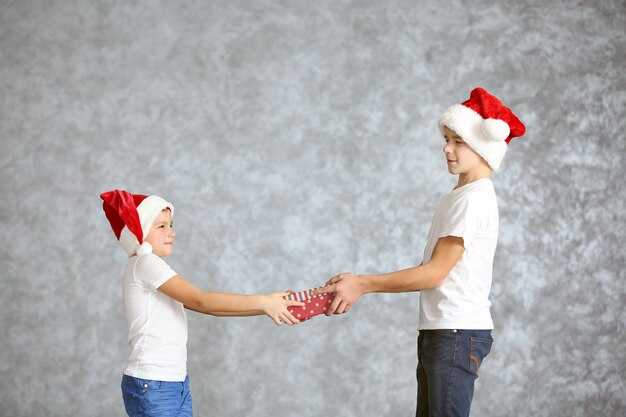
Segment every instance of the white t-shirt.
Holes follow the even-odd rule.
[[[454,190],[442,197],[437,207],[430,229],[423,259],[423,265],[430,261],[437,240],[442,237],[455,236],[463,238],[465,250],[460,260],[453,268],[440,287],[421,291],[419,329],[493,329],[489,297],[492,279],[493,260],[497,243],[499,224],[498,206],[493,184],[490,179],[481,179]]]
[[[163,259],[153,254],[130,257],[123,273],[123,294],[126,318],[128,325],[128,340],[131,350],[124,372],[128,376],[145,379],[165,381],[184,381],[186,376],[187,345],[187,319],[183,304],[156,290],[176,274]]]

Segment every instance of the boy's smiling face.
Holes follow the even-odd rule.
[[[169,209],[164,209],[154,222],[148,234],[144,240],[152,246],[154,254],[161,257],[170,255],[173,251],[173,247],[175,236],[176,235],[173,229],[173,223],[171,213]]]
[[[478,167],[486,164],[483,158],[472,149],[457,133],[445,126],[444,127],[444,139],[446,143],[443,149],[447,162],[448,170],[453,175],[468,173]]]

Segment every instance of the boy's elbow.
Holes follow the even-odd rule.
[[[444,273],[441,273],[436,276],[435,277],[433,283],[433,288],[437,288],[443,285],[444,282],[448,274]]]
[[[188,308],[197,312],[208,314],[213,314],[209,301],[205,295],[201,292],[188,301],[185,305]]]
[[[450,271],[448,271],[435,265],[428,265],[430,270],[428,275],[430,276],[429,282],[428,287],[424,289],[433,289],[442,286]]]

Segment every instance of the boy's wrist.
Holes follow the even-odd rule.
[[[364,294],[375,292],[375,284],[374,275],[356,275],[357,279],[357,282],[361,293]]]
[[[253,295],[254,299],[253,304],[259,310],[265,313],[267,310],[269,296],[267,295]]]

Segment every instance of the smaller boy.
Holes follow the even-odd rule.
[[[438,125],[445,141],[443,149],[449,173],[458,176],[458,183],[454,189],[440,199],[431,225],[422,264],[411,268],[382,275],[370,275],[340,274],[329,280],[326,287],[315,293],[336,292],[326,315],[346,313],[362,294],[373,292],[400,292],[421,291],[420,300],[417,379],[418,384],[416,417],[439,416],[468,416],[473,395],[474,383],[483,360],[491,349],[493,324],[490,312],[489,294],[492,280],[492,265],[498,237],[499,219],[496,196],[492,180],[492,172],[498,169],[511,139],[524,135],[525,127],[514,114],[495,97],[480,87],[472,91],[468,101],[451,106],[440,116]]]
[[[298,324],[298,320],[288,311],[288,307],[305,306],[303,302],[286,300],[288,292],[265,295],[245,295],[202,291],[174,271],[162,258],[172,254],[176,234],[173,229],[174,206],[160,197],[134,194],[119,189],[102,193],[103,208],[117,239],[130,257],[123,272],[123,294],[125,313],[128,325],[128,340],[131,350],[123,375],[121,387],[126,411],[129,416],[192,416],[192,400],[187,373],[187,320],[185,309],[216,316],[251,316],[265,314],[277,324]]]

